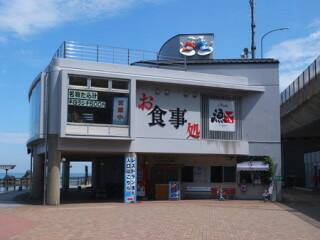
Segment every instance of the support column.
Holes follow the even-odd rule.
[[[34,155],[33,158],[32,180],[31,191],[31,195],[33,199],[37,200],[41,200],[43,191],[43,160],[44,162],[43,158],[37,155]]]
[[[62,182],[63,190],[65,191],[69,189],[69,185],[70,171],[70,162],[66,160],[66,161],[63,162],[63,167],[62,178]]]
[[[125,164],[124,183],[124,202],[127,203],[135,203],[137,200],[137,155],[134,153],[127,153],[125,156]]]
[[[97,168],[97,164],[95,159],[93,159],[92,162],[92,170],[91,183],[92,187],[94,190],[95,192],[96,188],[96,180],[97,172],[96,174]]]
[[[49,205],[56,205],[60,204],[60,170],[61,154],[57,149],[57,137],[53,136],[50,136],[48,140],[48,170],[47,187],[46,196],[47,194],[46,203]]]

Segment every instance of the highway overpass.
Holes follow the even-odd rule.
[[[304,154],[311,152],[320,151],[320,56],[311,63],[301,75],[288,86],[281,94],[281,131],[282,143],[283,175],[287,185],[305,186],[305,173]],[[315,170],[319,176],[320,170],[320,165],[319,170]]]

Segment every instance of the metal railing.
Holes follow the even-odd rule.
[[[31,183],[31,178],[9,178],[5,179],[0,179],[0,192],[10,191],[13,190],[13,191],[17,190],[30,189]]]
[[[310,65],[292,82],[285,90],[281,92],[281,104],[285,103],[287,101],[294,95],[298,92],[302,90],[306,86],[308,85],[310,81],[319,80],[320,80],[320,56]]]
[[[69,177],[69,186],[72,187],[76,187],[84,185],[91,185],[92,181],[92,177],[90,176],[86,177]],[[62,178],[61,180],[61,186],[62,184]]]
[[[70,41],[64,41],[57,50],[52,58],[63,58],[90,61],[118,64],[132,65],[133,64],[139,62],[139,64],[148,64],[153,67],[157,67],[161,66],[171,68],[186,69],[187,64],[186,58],[182,57],[180,58],[176,58],[169,56],[162,56],[157,52],[124,48],[113,47],[104,45],[94,44],[86,44]]]
[[[27,178],[10,178],[0,179],[0,193],[2,192],[13,191],[20,190],[18,191],[26,190],[31,188],[31,183],[32,181],[30,177],[25,177]],[[85,185],[86,186],[91,185],[92,181],[92,176],[87,176],[89,177],[70,177],[69,180],[69,185],[71,188]],[[62,187],[62,178],[60,178],[60,183]]]

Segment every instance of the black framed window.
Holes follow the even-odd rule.
[[[224,182],[236,182],[236,167],[232,166],[230,167],[224,167],[223,178],[224,178]]]
[[[71,75],[70,77],[69,75],[69,85],[82,86],[87,86],[87,79],[86,77],[78,76]]]
[[[129,86],[128,82],[126,81],[119,81],[113,80],[112,83],[112,89],[128,90]]]
[[[193,182],[193,166],[184,166],[183,168],[182,166],[181,176],[182,174],[181,179],[182,177],[182,182]]]
[[[223,167],[221,166],[212,166],[211,169],[211,182],[222,183],[223,177]]]
[[[91,78],[91,87],[107,88],[108,88],[108,81],[107,79],[97,78]]]
[[[68,92],[68,122],[77,123],[86,123],[105,124],[128,125],[128,94],[106,92],[100,91],[69,89]]]

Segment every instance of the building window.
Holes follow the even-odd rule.
[[[95,91],[87,91],[81,90],[69,89],[68,94],[68,122],[79,123],[88,123],[105,124],[128,125],[128,96],[125,94],[105,92]]]
[[[91,87],[107,88],[108,88],[108,80],[100,78],[91,78]]]
[[[88,78],[79,76],[75,76],[71,75],[73,76],[69,76],[69,85],[80,86],[87,86],[87,79]]]
[[[252,176],[251,172],[247,171],[240,171],[240,183],[243,184],[247,184],[252,183]]]
[[[222,183],[223,181],[222,182],[223,176],[223,167],[221,166],[214,166],[212,167],[211,168],[211,182]]]
[[[236,167],[231,166],[231,167],[218,166],[215,166],[211,167],[211,182],[215,183],[230,182],[236,182]]]
[[[112,89],[128,90],[129,86],[127,81],[121,81],[113,80],[112,83]]]
[[[236,167],[224,167],[224,173],[223,171],[224,178],[224,182],[236,182]]]
[[[30,137],[35,137],[39,136],[40,132],[40,122],[41,102],[41,80],[39,80],[32,90],[31,93],[29,101],[30,101]]]
[[[182,169],[182,175],[181,173],[182,182],[193,182],[193,166],[184,166]]]

